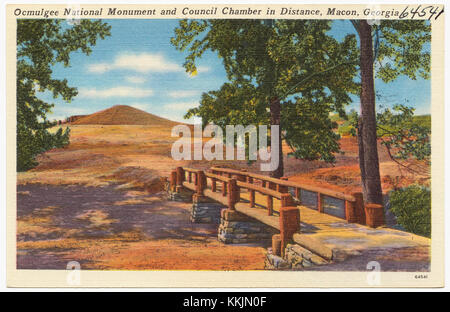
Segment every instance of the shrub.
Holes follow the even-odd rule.
[[[424,187],[417,185],[412,185],[404,188],[393,190],[390,195],[391,212],[396,216],[398,223],[408,231],[418,235],[429,237],[431,237],[431,191]]]
[[[42,129],[34,132],[28,129],[24,129],[24,127],[18,126],[17,129],[17,171],[19,172],[29,170],[37,165],[35,158],[37,155],[53,148],[61,148],[68,145],[70,140],[70,128],[68,127],[64,130],[60,127],[55,134],[50,133],[47,129]]]

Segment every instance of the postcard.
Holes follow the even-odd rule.
[[[7,286],[11,287],[444,287],[444,9],[443,5],[241,4],[78,4],[34,4],[7,4],[7,238]]]

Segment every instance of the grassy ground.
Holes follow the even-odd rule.
[[[264,250],[263,246],[228,246],[217,242],[217,225],[193,225],[189,219],[191,205],[166,201],[163,190],[165,178],[174,167],[188,162],[175,162],[170,156],[171,143],[176,139],[170,137],[170,128],[146,126],[122,126],[80,125],[71,127],[71,144],[66,148],[49,151],[39,157],[39,166],[28,172],[18,173],[17,264],[18,268],[65,269],[67,261],[79,261],[84,269],[106,269],[133,270],[137,269],[166,270],[248,270],[264,269]]]
[[[201,161],[174,161],[170,156],[171,145],[177,139],[170,136],[171,127],[165,126],[111,125],[72,125],[71,130],[71,144],[65,148],[48,151],[39,157],[39,166],[27,172],[18,173],[17,242],[17,263],[19,268],[64,269],[68,261],[78,260],[84,269],[111,269],[132,270],[136,269],[225,270],[264,269],[264,246],[229,246],[218,243],[216,236],[216,225],[192,225],[189,220],[190,205],[165,201],[163,192],[165,180],[171,170],[177,166],[187,166],[206,168],[214,164],[223,164],[258,171],[259,163],[249,166],[244,162],[217,161],[212,163]],[[340,143],[345,154],[337,155],[337,162],[334,166],[317,161],[311,162],[286,158],[286,175],[291,180],[350,191],[359,189],[359,172],[357,162],[357,147],[355,138],[343,138]],[[426,176],[401,176],[399,171],[380,148],[380,158],[384,191],[399,183],[408,184],[415,182],[426,183],[430,179]]]

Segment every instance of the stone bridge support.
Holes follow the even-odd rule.
[[[220,227],[219,225],[218,237],[219,241],[228,244],[259,243],[267,245],[271,245],[272,236],[278,232],[274,229],[235,210],[229,209],[223,209],[221,212]]]
[[[221,210],[227,208],[222,204],[217,202],[205,196],[194,194],[192,197],[192,201],[191,222],[196,223],[214,223],[219,224],[221,219]]]

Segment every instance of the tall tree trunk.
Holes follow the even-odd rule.
[[[376,124],[375,99],[373,65],[373,48],[371,26],[364,20],[359,20],[360,51],[361,91],[360,99],[361,105],[361,115],[359,129],[358,139],[363,141],[359,143],[360,150],[359,154],[360,158],[360,162],[364,201],[367,203],[373,203],[382,204],[382,194],[377,146]]]
[[[358,148],[359,156],[359,163],[361,175],[362,186],[363,194],[367,194],[367,192],[365,184],[366,178],[364,162],[364,149],[362,133],[363,133],[363,126],[362,119],[361,116],[358,120],[357,129]]]
[[[283,176],[284,174],[283,151],[282,151],[281,128],[281,107],[280,100],[278,97],[274,97],[276,98],[271,99],[270,106],[270,124],[273,125],[279,125],[279,135],[278,139],[279,151],[279,166],[274,171],[270,172],[270,176],[275,178],[279,178]]]

